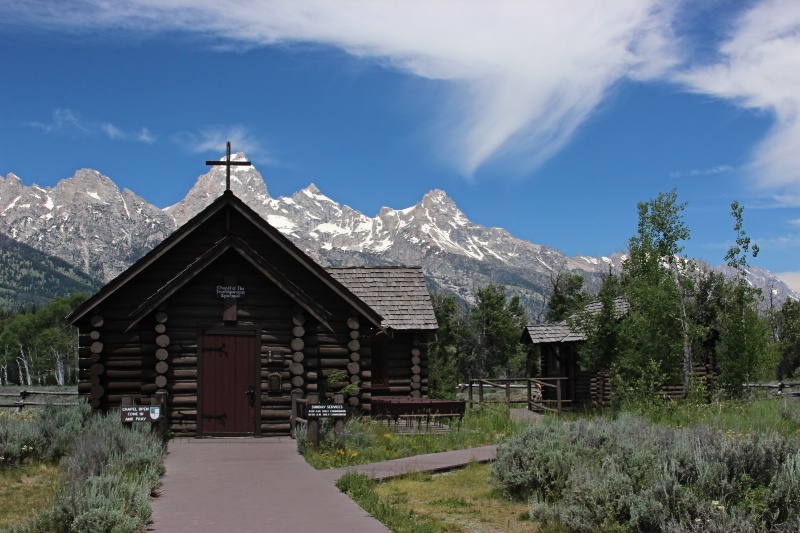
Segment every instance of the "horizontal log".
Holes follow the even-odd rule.
[[[93,328],[99,328],[103,326],[104,322],[102,315],[96,314],[98,315],[93,315],[90,319],[90,323]]]
[[[346,347],[342,346],[320,345],[318,348],[318,352],[321,357],[340,356],[349,357],[350,351]]]
[[[359,373],[360,369],[360,365],[356,362],[350,362],[347,366],[347,370],[351,375],[355,375]]]
[[[166,328],[165,324],[159,323],[154,328],[155,333],[159,334],[163,334],[166,332]]]
[[[304,340],[299,338],[295,338],[291,340],[290,345],[292,351],[302,351],[305,345]]]
[[[320,360],[320,365],[324,368],[332,368],[330,367],[339,368],[346,368],[350,362],[349,358],[335,358],[337,359],[329,358],[325,358]]]
[[[305,387],[308,392],[317,392],[320,386],[316,383],[306,383]]]
[[[362,370],[361,375],[362,379],[367,380],[371,379],[372,375],[371,371],[367,370]]]
[[[96,399],[102,398],[103,394],[104,396],[105,391],[104,387],[98,384],[97,385],[93,385],[90,390],[90,394],[91,398]]]
[[[315,336],[317,343],[316,345],[344,345],[351,340],[350,335],[346,334],[337,334],[325,332],[324,333],[320,333]],[[309,339],[309,343],[312,341]]]
[[[169,336],[165,334],[161,334],[163,335],[158,335],[155,340],[156,345],[163,348],[168,347],[171,341],[170,336]]]
[[[360,349],[361,345],[359,341],[357,340],[351,340],[347,345],[348,350],[352,352],[356,352]]]
[[[291,409],[263,409],[262,407],[261,412],[262,421],[264,419],[288,419],[291,415]]]
[[[274,331],[276,330],[272,330],[268,333],[261,333],[261,340],[262,344],[269,345],[269,344],[278,345],[289,345],[294,338],[289,332],[281,334]]]
[[[155,316],[155,319],[157,323],[162,324],[166,323],[168,319],[168,317],[167,313],[163,311],[158,311]]]
[[[97,330],[92,330],[89,335],[90,339],[93,340],[98,340],[100,337],[100,332]]]
[[[142,373],[141,369],[135,370],[110,369],[105,372],[106,377],[110,379],[129,379],[140,380],[142,377]]]
[[[304,336],[305,334],[305,330],[306,329],[301,326],[296,326],[292,328],[291,332],[294,337],[298,337],[299,338]]]
[[[166,373],[169,368],[169,366],[167,362],[163,361],[158,361],[155,366],[156,373],[157,372],[161,374],[162,374]]]
[[[300,376],[298,375],[291,378],[291,385],[296,388],[301,387],[302,387],[305,382],[304,379]]]
[[[91,365],[90,370],[91,374],[96,375],[102,375],[105,369],[104,365],[99,363],[95,363]]]
[[[347,327],[352,330],[358,330],[360,325],[359,320],[357,317],[350,317],[347,321]]]
[[[88,380],[91,385],[95,385],[100,384],[100,376],[96,375],[91,375],[88,379]]]
[[[91,384],[87,382],[80,382],[78,385],[78,392],[82,394],[89,394],[91,391]]]
[[[169,353],[167,349],[163,348],[158,348],[155,353],[155,356],[157,360],[162,361],[169,359],[168,358]]]
[[[349,332],[349,337],[354,340],[359,338],[359,331],[357,330],[353,330]]]
[[[306,318],[304,314],[302,313],[296,313],[293,317],[292,319],[292,323],[296,326],[302,326],[306,323]]]
[[[186,356],[175,356],[170,359],[170,365],[174,367],[179,366],[197,366],[197,356],[188,355]]]
[[[183,392],[195,392],[197,389],[197,383],[192,381],[190,382],[176,382],[168,383],[166,389],[170,392],[176,392],[174,393]]]
[[[289,422],[261,422],[261,428],[262,432],[289,431],[290,427]]]
[[[411,358],[411,361],[412,365],[419,365],[421,361],[420,357],[416,356],[415,356]]]
[[[302,363],[305,358],[305,354],[304,356],[303,352],[297,351],[299,352],[294,352],[291,357],[293,362]]]
[[[167,386],[167,377],[163,375],[160,375],[156,377],[155,382],[156,386],[160,388],[163,388]]]
[[[355,396],[351,396],[348,400],[347,399],[348,403],[351,407],[358,407],[360,403],[359,397]]]
[[[358,352],[354,352],[350,354],[350,360],[353,362],[357,362],[359,361],[361,357],[359,353]]]
[[[194,406],[196,409],[197,403],[197,395],[180,395],[176,394],[170,398],[170,403],[175,406]]]

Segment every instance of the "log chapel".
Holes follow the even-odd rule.
[[[95,409],[105,411],[120,406],[124,397],[145,405],[156,392],[167,395],[165,415],[175,436],[289,435],[292,394],[321,393],[330,374],[337,371],[347,376],[333,388],[356,382],[359,388],[346,399],[349,406],[368,415],[373,397],[385,395],[418,397],[427,395],[427,343],[433,340],[438,325],[420,267],[362,267],[326,268],[318,264],[228,189],[215,201],[76,309],[67,319],[79,329],[80,391]]]

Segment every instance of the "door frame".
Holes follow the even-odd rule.
[[[261,333],[262,327],[258,324],[234,325],[215,324],[199,324],[197,332],[197,376],[196,381],[197,391],[196,438],[214,437],[218,435],[205,435],[202,416],[203,408],[203,393],[202,389],[204,366],[203,341],[205,335],[251,336],[255,338],[255,349],[252,356],[255,360],[254,380],[255,396],[254,408],[255,412],[254,422],[255,426],[252,436],[257,437],[262,437],[261,424]]]

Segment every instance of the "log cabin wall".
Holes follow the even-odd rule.
[[[167,391],[167,415],[176,436],[203,435],[206,417],[219,418],[203,411],[201,389],[204,361],[225,347],[203,347],[204,334],[252,338],[255,346],[253,380],[254,435],[288,435],[292,392],[321,392],[328,377],[338,369],[347,377],[333,388],[356,382],[361,388],[346,399],[351,407],[369,412],[372,389],[372,347],[374,335],[388,336],[391,393],[419,396],[427,393],[427,356],[424,344],[435,329],[435,317],[424,325],[426,331],[414,331],[414,324],[399,324],[400,331],[381,330],[381,317],[356,289],[332,277],[259,218],[232,195],[216,202],[103,289],[73,314],[72,322],[79,327],[80,393],[89,396],[93,408],[105,411],[120,405],[124,396],[144,405],[158,391]],[[394,305],[394,301],[408,300],[408,289],[400,286],[391,294],[383,294],[378,301],[402,318],[414,313]],[[389,278],[378,280],[383,285],[392,277],[413,276],[417,293],[428,295],[419,269],[396,269],[382,270]],[[232,282],[244,288],[245,294],[233,302],[216,297],[216,286]],[[424,312],[433,317],[429,298]]]

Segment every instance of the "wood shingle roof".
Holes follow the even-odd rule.
[[[434,330],[438,328],[428,289],[420,267],[378,267],[361,266],[357,267],[330,267],[326,269],[331,276],[343,285],[383,317],[382,327],[387,327],[396,330]]]

